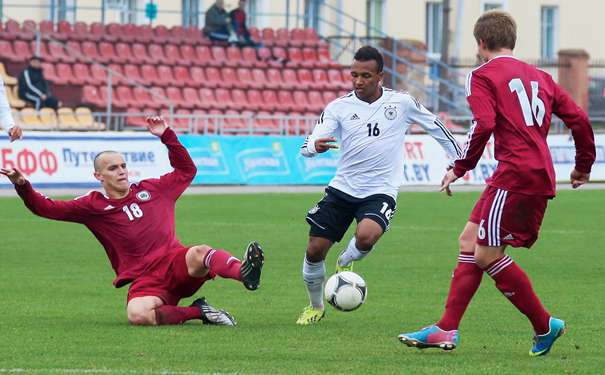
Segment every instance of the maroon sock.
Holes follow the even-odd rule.
[[[529,318],[535,332],[539,335],[549,332],[549,322],[550,316],[533,290],[531,282],[525,272],[507,255],[505,256],[493,262],[487,267],[486,272],[496,281],[496,286],[511,302],[520,311]]]
[[[182,307],[176,306],[164,305],[155,309],[156,317],[156,325],[172,325],[181,324],[188,320],[195,319],[201,319],[201,312],[199,308],[194,306],[190,307]]]
[[[481,282],[483,274],[483,270],[477,266],[474,260],[474,256],[472,252],[460,252],[458,259],[458,264],[454,271],[446,303],[445,310],[441,319],[436,325],[443,330],[447,331],[458,329],[459,324],[466,309],[473,297]]]
[[[242,281],[240,270],[241,262],[240,260],[234,257],[228,252],[222,249],[211,249],[207,254],[204,261],[206,268],[207,268],[216,274],[224,278],[228,278]]]

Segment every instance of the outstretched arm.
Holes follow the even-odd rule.
[[[82,223],[85,219],[86,209],[83,202],[76,199],[68,201],[53,200],[34,190],[31,185],[17,169],[0,169],[0,174],[6,176],[15,185],[15,189],[30,211],[39,216],[50,219],[57,220]]]
[[[167,146],[170,163],[174,170],[160,177],[159,182],[168,194],[176,200],[190,184],[198,171],[188,152],[178,139],[175,133],[161,116],[155,116],[146,118],[148,129],[152,135],[160,137],[161,141]]]
[[[336,142],[336,133],[339,127],[339,123],[335,116],[327,109],[320,115],[320,118],[316,124],[312,134],[307,137],[301,147],[300,154],[306,157],[313,157],[319,153],[323,153],[331,149],[335,149],[339,147],[333,142]]]
[[[0,78],[0,127],[6,129],[9,135],[10,143],[18,139],[22,138],[22,131],[20,127],[16,126],[13,118],[11,113],[11,109],[8,101],[6,93],[6,89],[2,80]]]

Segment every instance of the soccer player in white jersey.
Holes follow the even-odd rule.
[[[9,103],[7,99],[6,90],[3,80],[0,77],[0,128],[5,129],[8,133],[10,143],[22,137],[22,130],[17,126],[16,126],[11,113],[11,109]]]
[[[310,226],[309,240],[303,265],[303,279],[310,298],[310,305],[305,308],[297,321],[299,325],[314,324],[324,317],[323,288],[326,273],[324,260],[332,244],[341,240],[354,218],[357,222],[356,232],[338,258],[336,272],[352,269],[352,262],[367,256],[383,233],[388,229],[390,220],[395,211],[397,194],[404,177],[404,137],[410,124],[419,124],[443,147],[452,162],[460,155],[461,150],[454,138],[439,119],[409,94],[382,87],[383,71],[383,56],[372,46],[364,46],[356,52],[351,68],[351,74],[354,91],[328,104],[311,134],[301,147],[301,155],[311,157],[337,147],[335,142],[340,141],[341,154],[335,176],[328,185],[324,198],[308,212],[306,219]]]

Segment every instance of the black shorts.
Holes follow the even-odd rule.
[[[327,186],[325,195],[321,201],[307,213],[306,220],[310,226],[310,236],[326,238],[334,242],[339,242],[345,234],[354,218],[358,222],[365,218],[371,219],[377,223],[382,227],[383,232],[389,229],[390,221],[396,210],[396,201],[390,196],[383,194],[377,194],[369,196],[365,198],[356,198],[336,189]]]

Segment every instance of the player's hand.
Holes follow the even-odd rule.
[[[332,137],[327,137],[329,138],[320,138],[315,141],[315,149],[318,153],[322,153],[327,151],[330,149],[337,149],[338,145],[332,143],[336,142],[336,138]]]
[[[2,168],[1,170],[0,168],[0,174],[5,176],[8,177],[11,182],[15,185],[24,185],[26,182],[26,180],[21,173],[21,172],[16,169],[6,169]]]
[[[448,196],[452,196],[452,193],[449,185],[456,181],[459,177],[455,175],[453,169],[449,169],[446,173],[442,180],[441,185],[440,192],[445,191]]]
[[[575,169],[571,172],[570,176],[571,186],[575,189],[588,182],[590,178],[590,173],[586,173],[580,172]]]
[[[10,128],[8,132],[9,136],[10,142],[12,142],[16,140],[21,139],[23,135],[23,132],[21,128],[17,126],[12,126],[14,127]]]
[[[154,135],[161,137],[166,129],[168,128],[168,126],[166,122],[162,116],[150,116],[146,118],[147,126],[148,130]]]

